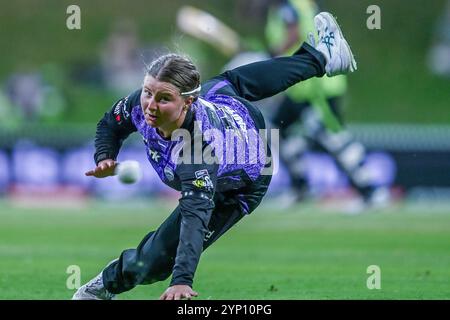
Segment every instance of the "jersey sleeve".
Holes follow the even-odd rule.
[[[204,163],[196,164],[190,164],[186,163],[177,165],[176,173],[179,177],[181,181],[181,197],[179,202],[179,206],[181,210],[181,222],[179,240],[171,284],[172,285],[180,285],[182,284],[192,286],[194,276],[203,248],[204,239],[208,229],[208,225],[214,208],[214,203],[213,199],[215,191],[217,179],[217,173],[219,165],[217,163],[209,164]]]
[[[94,159],[96,164],[103,160],[108,159],[116,160],[118,154],[124,140],[133,132],[137,130],[132,121],[131,113],[134,106],[139,104],[141,90],[137,90],[128,96],[123,98],[116,102],[110,110],[104,114],[103,118],[98,122],[95,139],[95,150]]]

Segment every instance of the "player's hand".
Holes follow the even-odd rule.
[[[114,172],[117,165],[117,162],[111,159],[107,159],[100,161],[97,166],[97,167],[85,173],[86,176],[93,176],[97,178],[102,178],[115,175],[114,174]]]
[[[193,291],[191,287],[187,285],[175,285],[170,287],[161,295],[160,300],[177,300],[186,299],[190,300],[193,297],[197,297],[198,293],[194,291]]]

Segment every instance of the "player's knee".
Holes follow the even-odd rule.
[[[145,265],[145,269],[144,276],[142,280],[143,284],[148,284],[160,281],[164,281],[171,275],[173,267],[175,262],[175,258],[171,255],[163,254],[163,252],[159,252],[158,256],[154,257],[148,261]]]
[[[173,265],[165,265],[163,266],[153,266],[147,270],[147,271],[141,282],[143,284],[149,284],[157,282],[166,280],[172,273]]]
[[[149,284],[161,281],[163,281],[169,278],[172,273],[172,270],[168,270],[157,274],[151,274],[150,277],[146,278],[145,281],[146,284]]]

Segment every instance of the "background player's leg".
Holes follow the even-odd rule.
[[[369,197],[373,189],[366,173],[365,165],[367,154],[365,147],[362,144],[355,140],[351,133],[344,128],[340,114],[340,109],[338,105],[339,100],[330,98],[327,102],[332,113],[341,126],[341,130],[335,132],[326,126],[326,123],[322,121],[320,117],[313,111],[305,113],[302,120],[307,131],[309,138],[316,143],[325,151],[332,156],[338,166],[346,175],[349,179],[350,185],[356,190],[365,198]]]
[[[294,101],[286,95],[283,101],[280,105],[272,120],[273,125],[280,130],[281,143],[280,152],[280,159],[284,164],[291,178],[291,183],[295,196],[293,197],[293,201],[301,200],[301,199],[306,191],[307,183],[305,176],[305,170],[304,166],[301,162],[300,158],[308,149],[308,142],[298,130],[292,130],[292,126],[300,120],[301,120],[304,110],[311,107],[308,101],[299,103]]]
[[[280,136],[283,140],[288,137],[288,130],[292,125],[300,120],[304,108],[307,103],[298,103],[293,101],[289,96],[285,95],[282,101],[273,115],[271,119],[271,122],[275,128],[279,128],[280,132]]]

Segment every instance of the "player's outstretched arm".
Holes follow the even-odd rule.
[[[116,102],[110,110],[106,112],[102,119],[98,122],[95,139],[95,150],[94,159],[97,166],[101,161],[110,159],[114,160],[116,159],[123,142],[131,133],[137,130],[132,121],[131,116],[132,110],[134,106],[139,104],[139,99],[141,90],[137,90],[132,94]]]

